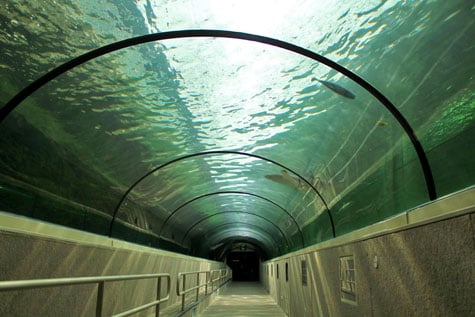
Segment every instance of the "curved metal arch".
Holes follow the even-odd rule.
[[[267,247],[266,243],[265,243],[258,239],[258,237],[250,236],[244,236],[240,235],[236,236],[231,235],[229,236],[224,237],[220,240],[215,242],[219,243],[223,243],[223,245],[228,245],[237,242],[244,242],[252,244],[259,248],[264,254],[267,258],[271,258],[275,256],[276,255],[272,252],[272,249]],[[206,247],[209,251],[209,244],[207,241]],[[223,254],[225,253],[227,252],[223,252]],[[257,235],[260,236],[262,235]]]
[[[204,242],[203,246],[201,250],[209,248],[209,241],[222,241],[228,239],[238,239],[242,240],[244,239],[248,239],[259,242],[259,246],[269,255],[272,255],[274,257],[279,254],[281,254],[281,249],[278,244],[276,244],[275,240],[270,238],[265,234],[261,232],[258,232],[250,228],[240,228],[241,233],[237,234],[232,231],[235,229],[228,229],[224,230],[224,236],[221,238],[217,238],[221,232],[216,232]]]
[[[178,38],[201,37],[213,37],[238,39],[256,42],[278,47],[296,53],[322,63],[344,75],[352,80],[367,91],[383,104],[383,105],[395,118],[406,133],[414,147],[423,171],[429,198],[431,200],[435,200],[437,196],[435,184],[429,161],[421,144],[408,121],[389,99],[373,86],[362,78],[346,68],[337,63],[314,52],[296,45],[283,41],[268,37],[247,33],[223,30],[197,29],[199,30],[181,30],[150,34],[131,38],[106,45],[90,51],[71,60],[55,68],[33,82],[22,90],[5,104],[0,110],[0,123],[5,119],[7,115],[17,107],[27,97],[50,81],[69,70],[88,61],[98,57],[124,48],[154,41],[164,40]]]
[[[260,155],[244,152],[237,151],[219,150],[211,151],[199,152],[179,157],[162,164],[148,171],[141,177],[134,182],[127,190],[122,197],[114,210],[110,226],[109,233],[110,238],[112,235],[113,224],[114,224],[118,211],[123,202],[130,192],[141,182],[146,178],[151,175],[155,172],[167,166],[175,163],[180,161],[199,156],[214,155],[218,154],[221,155],[225,155],[229,154],[234,155],[239,155],[251,157],[266,161],[273,164],[278,166],[286,170],[292,174],[296,176],[311,188],[315,192],[322,202],[326,210],[330,220],[333,236],[336,237],[335,227],[332,215],[328,206],[326,202],[323,198],[319,191],[315,188],[316,187],[298,173],[286,166],[278,162]]]
[[[262,219],[268,222],[278,230],[282,236],[286,241],[288,246],[291,246],[290,241],[279,226],[278,226],[273,222],[266,218],[260,215],[254,213],[241,211],[221,211],[203,218],[189,227],[182,239],[182,245],[185,240],[190,232],[198,225],[203,222],[212,218],[219,215],[231,213],[238,213],[242,214],[251,215]],[[302,245],[302,248],[304,248],[304,245]]]
[[[233,236],[222,239],[224,240],[219,241],[219,244],[221,244],[221,251],[214,254],[218,256],[214,259],[221,261],[224,259],[224,255],[229,253],[229,247],[236,243],[247,243],[252,245],[258,249],[264,259],[270,258],[270,254],[268,254],[269,250],[266,249],[262,242],[254,238],[250,237],[231,237]],[[209,247],[207,248],[212,250]]]
[[[260,195],[243,191],[219,191],[217,192],[213,192],[204,194],[196,197],[184,203],[178,207],[171,213],[168,216],[162,225],[159,232],[159,236],[161,236],[166,225],[171,218],[173,216],[180,210],[184,207],[190,204],[195,201],[208,197],[216,195],[226,195],[230,194],[241,195],[246,195],[255,197],[261,199],[270,203],[282,210],[293,222],[297,227],[300,237],[302,245],[305,246],[304,236],[298,223],[291,213],[281,206],[270,199]]]
[[[274,247],[275,245],[280,253],[281,249],[279,245],[273,235],[272,235],[268,232],[260,227],[256,225],[247,223],[234,222],[232,223],[227,223],[219,225],[213,228],[213,232],[214,231],[220,227],[228,226],[232,224],[242,224],[246,226],[243,228],[238,229],[234,228],[230,228],[226,231],[232,230],[236,230],[240,231],[249,232],[253,234],[258,235],[265,237],[271,237],[267,239],[271,240],[269,241],[274,241]],[[219,233],[220,232],[214,232],[210,235],[212,236]],[[257,231],[250,228],[251,227],[258,228],[258,230]]]

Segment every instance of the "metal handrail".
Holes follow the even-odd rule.
[[[170,274],[166,273],[158,273],[154,274],[121,275],[111,276],[78,277],[66,278],[36,279],[29,280],[7,281],[0,281],[0,291],[13,291],[29,289],[53,287],[77,285],[80,284],[98,284],[97,292],[96,315],[98,317],[103,317],[103,302],[105,282],[109,282],[129,280],[134,280],[155,278],[157,279],[156,300],[120,313],[113,315],[115,317],[119,317],[128,316],[154,306],[156,307],[156,316],[159,317],[159,304],[168,301],[170,296],[171,281]],[[162,278],[166,278],[167,282],[166,295],[161,297]]]
[[[232,275],[232,271],[228,269],[219,269],[215,270],[203,271],[183,272],[179,273],[177,279],[177,288],[176,286],[177,296],[182,296],[181,310],[183,311],[185,308],[185,303],[186,295],[192,291],[196,291],[195,297],[195,301],[191,304],[198,302],[200,289],[204,287],[205,289],[205,296],[208,295],[209,287],[211,285],[211,293],[216,289],[220,287],[231,279]],[[194,275],[196,277],[195,281],[196,281],[195,285],[186,288],[186,277],[190,275]],[[200,277],[205,274],[205,282],[200,284]],[[215,277],[217,274],[217,277],[213,278],[213,274]],[[219,281],[218,285],[215,284]]]

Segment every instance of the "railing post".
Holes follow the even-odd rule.
[[[182,299],[182,306],[181,310],[183,311],[185,306],[185,299],[186,293],[184,292],[186,285],[186,275],[182,275],[183,279],[183,283],[182,292],[183,290]]]
[[[208,293],[208,286],[210,275],[210,271],[208,271],[207,270],[206,275],[205,279],[206,277],[205,290],[205,295],[209,294]]]
[[[105,282],[103,281],[99,282],[98,283],[97,295],[96,312],[96,317],[102,317],[103,315],[103,304],[104,290],[104,286]]]
[[[212,291],[216,290],[215,289],[215,284],[216,270],[214,270],[212,274]]]
[[[160,275],[157,279],[157,293],[156,300],[160,300],[161,298],[161,282],[162,278]],[[160,313],[160,303],[158,303],[155,307],[156,313],[155,311],[155,316],[158,317],[159,317]]]
[[[199,288],[200,282],[200,272],[199,272],[197,273],[196,274],[196,296],[195,301],[198,302],[199,295],[199,291],[200,287]]]

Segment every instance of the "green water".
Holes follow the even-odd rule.
[[[413,146],[396,120],[373,96],[344,76],[322,64],[282,49],[242,40],[215,38],[183,38],[139,45],[111,53],[84,64],[58,77],[27,98],[1,125],[0,180],[0,209],[101,234],[108,234],[112,214],[118,209],[113,235],[126,240],[207,257],[223,241],[253,241],[270,257],[332,238],[331,214],[337,236],[398,214],[429,201],[425,180]],[[126,38],[155,32],[186,29],[223,29],[248,32],[280,39],[317,52],[361,76],[389,98],[410,123],[427,154],[439,197],[474,185],[473,143],[475,134],[474,57],[474,8],[470,1],[357,1],[303,1],[278,5],[264,0],[258,4],[239,1],[226,4],[210,1],[5,1],[0,4],[0,103],[5,103],[28,84],[53,68],[92,49]],[[354,93],[355,99],[344,98],[312,78],[328,80]],[[178,160],[145,177],[118,206],[127,189],[145,174],[173,160]],[[237,153],[219,153],[176,159],[205,151],[232,151],[252,154],[269,160]],[[299,174],[282,174],[283,167],[270,162],[276,162]],[[319,191],[320,198],[306,182]]]

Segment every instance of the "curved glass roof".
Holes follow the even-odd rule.
[[[284,1],[280,2],[214,1],[72,1],[62,5],[7,0],[0,5],[0,51],[1,97],[0,209],[126,240],[203,257],[221,258],[236,242],[255,246],[267,259],[329,239],[382,220],[429,201],[474,184],[475,168],[472,161],[474,132],[474,9],[467,1],[358,1]]]

